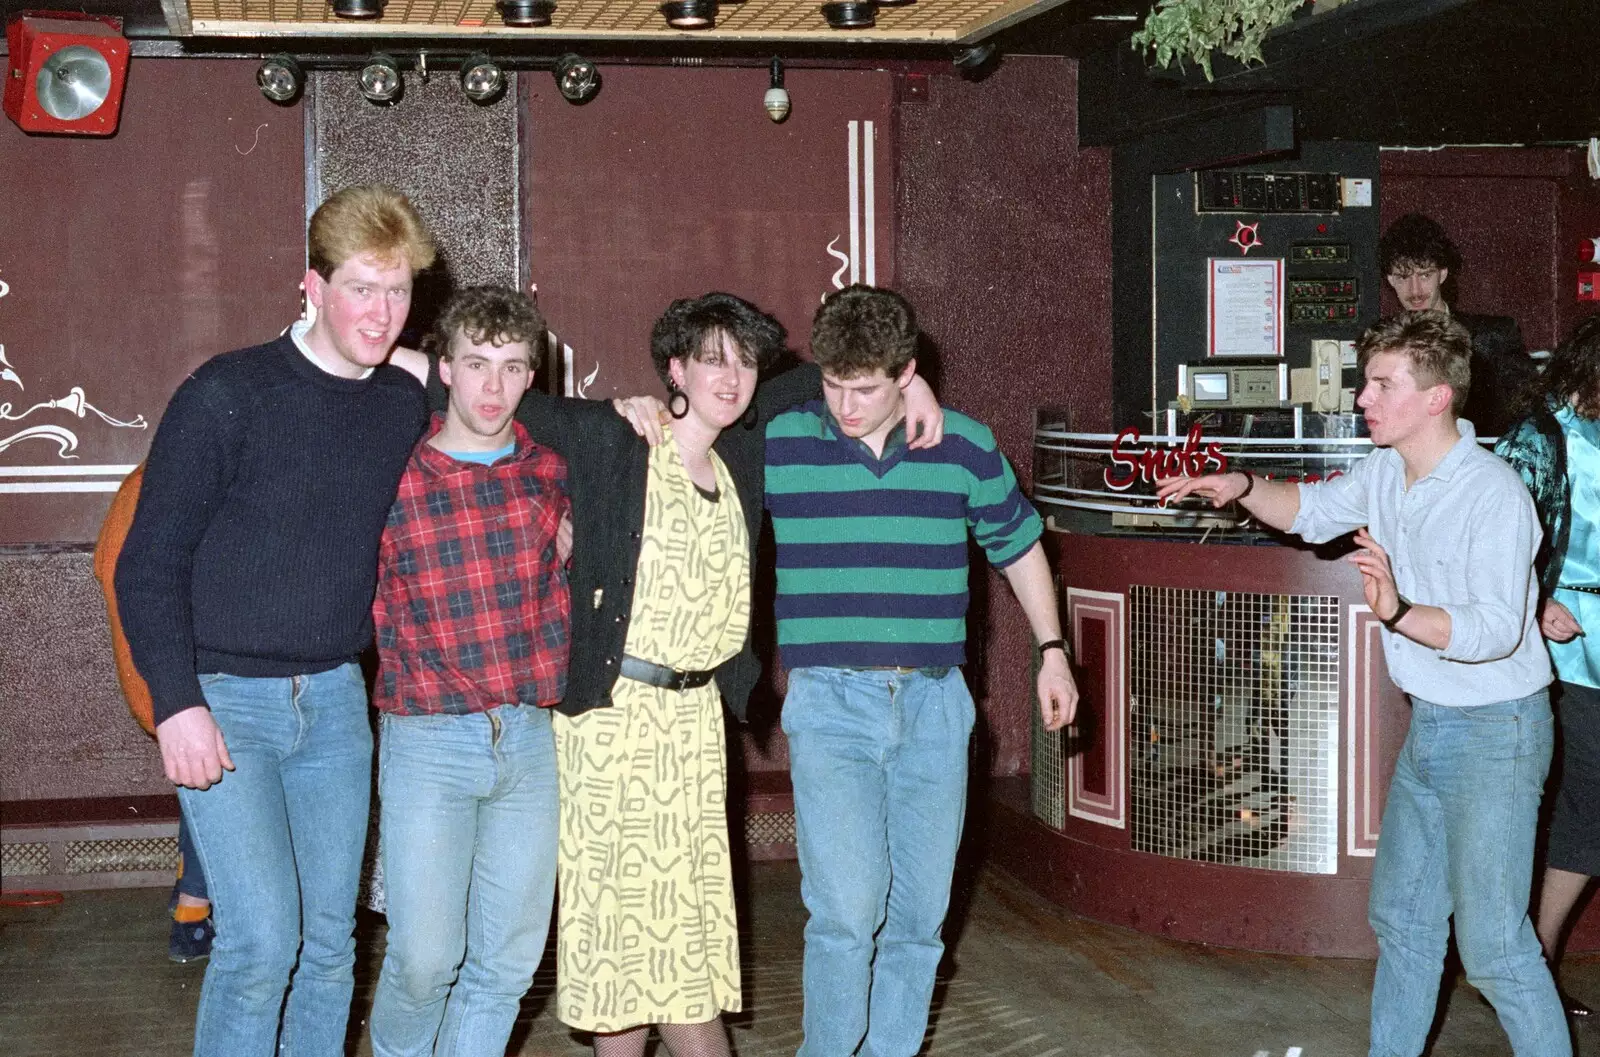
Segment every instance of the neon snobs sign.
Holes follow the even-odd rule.
[[[1213,473],[1227,473],[1228,461],[1217,442],[1203,442],[1201,423],[1194,423],[1181,446],[1151,447],[1138,448],[1142,435],[1136,427],[1128,427],[1120,431],[1113,442],[1110,454],[1111,465],[1102,472],[1107,487],[1115,491],[1125,491],[1139,481],[1153,486],[1158,480],[1173,477],[1197,477]]]

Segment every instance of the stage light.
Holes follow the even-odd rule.
[[[551,24],[553,13],[557,6],[554,0],[498,0],[497,5],[501,13],[502,20],[505,25],[518,28],[545,27]]]
[[[304,82],[304,76],[300,66],[293,57],[286,54],[277,54],[265,58],[258,69],[256,78],[259,89],[267,99],[282,105],[292,104],[302,93]]]
[[[481,52],[469,55],[461,65],[459,77],[462,92],[469,100],[480,105],[486,105],[495,101],[505,92],[506,78],[500,67],[486,54]]]
[[[350,20],[369,20],[381,18],[384,9],[383,0],[331,0],[332,11],[337,17]]]
[[[594,63],[575,54],[569,53],[559,58],[552,72],[561,95],[571,103],[582,104],[592,99],[599,91],[602,79],[600,72]]]
[[[69,12],[25,12],[10,19],[7,24],[8,69],[3,92],[3,110],[24,132],[106,136],[116,132],[130,49],[122,34],[120,18]]]
[[[394,59],[386,54],[379,53],[373,55],[366,65],[359,70],[358,81],[361,93],[370,101],[376,104],[391,104],[399,100],[404,91],[404,81],[398,65]]]
[[[836,29],[861,29],[875,26],[877,4],[868,0],[834,0],[821,5],[821,12],[830,27]]]
[[[659,9],[667,22],[673,28],[689,30],[714,29],[717,12],[717,3],[713,0],[670,0],[661,5]]]
[[[784,87],[784,73],[781,60],[775,56],[770,63],[770,86],[764,95],[763,106],[770,119],[775,123],[782,123],[791,113],[791,102],[789,94]]]

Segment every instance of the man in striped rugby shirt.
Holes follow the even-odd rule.
[[[827,297],[814,318],[811,349],[823,376],[824,397],[778,416],[767,428],[767,499],[777,543],[777,622],[782,659],[790,674],[782,721],[790,746],[803,898],[810,915],[805,934],[803,1057],[912,1057],[923,1041],[965,805],[968,747],[976,711],[959,666],[965,661],[969,531],[1014,589],[1043,652],[1037,688],[1043,724],[1053,731],[1072,721],[1078,697],[1061,636],[1052,578],[1040,541],[1042,526],[986,426],[947,409],[944,441],[917,451],[907,446],[903,389],[914,377],[918,331],[911,305],[891,291],[855,284]]]

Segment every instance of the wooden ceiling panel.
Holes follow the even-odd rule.
[[[694,40],[909,43],[970,42],[1058,6],[1067,0],[920,0],[905,6],[879,7],[875,28],[862,30],[835,30],[828,26],[820,11],[820,0],[750,0],[722,4],[712,30],[686,31],[669,28],[659,11],[660,0],[558,0],[550,27],[534,29],[505,27],[493,0],[390,0],[381,19],[357,21],[339,19],[325,0],[168,0],[168,7],[186,8],[189,33],[202,36],[261,37],[330,36],[446,36],[662,40],[681,37]]]

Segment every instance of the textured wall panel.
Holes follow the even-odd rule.
[[[976,85],[950,77],[932,77],[929,102],[900,105],[901,154],[897,212],[900,288],[917,306],[925,330],[938,347],[944,401],[989,424],[1025,482],[1029,474],[1034,409],[1047,403],[1069,407],[1074,430],[1102,430],[1110,426],[1110,208],[1109,155],[1080,149],[1076,140],[1077,70],[1072,61],[1049,58],[1007,58],[995,75]],[[1016,774],[1029,753],[1029,628],[1008,587],[992,575],[975,577],[970,672],[986,718],[989,762],[994,774]]]
[[[92,575],[89,553],[72,552],[0,555],[0,699],[0,801],[170,793],[155,746],[130,717],[116,681],[102,595]]]
[[[440,66],[425,83],[416,73],[406,72],[404,96],[393,106],[375,106],[360,94],[353,71],[313,73],[307,97],[312,113],[312,161],[315,203],[351,184],[379,181],[393,185],[410,196],[433,231],[441,252],[441,263],[419,284],[408,330],[418,331],[429,324],[451,288],[482,283],[518,283],[517,135],[516,74],[508,74],[509,88],[500,101],[487,107],[473,104],[461,94],[454,66]]]

